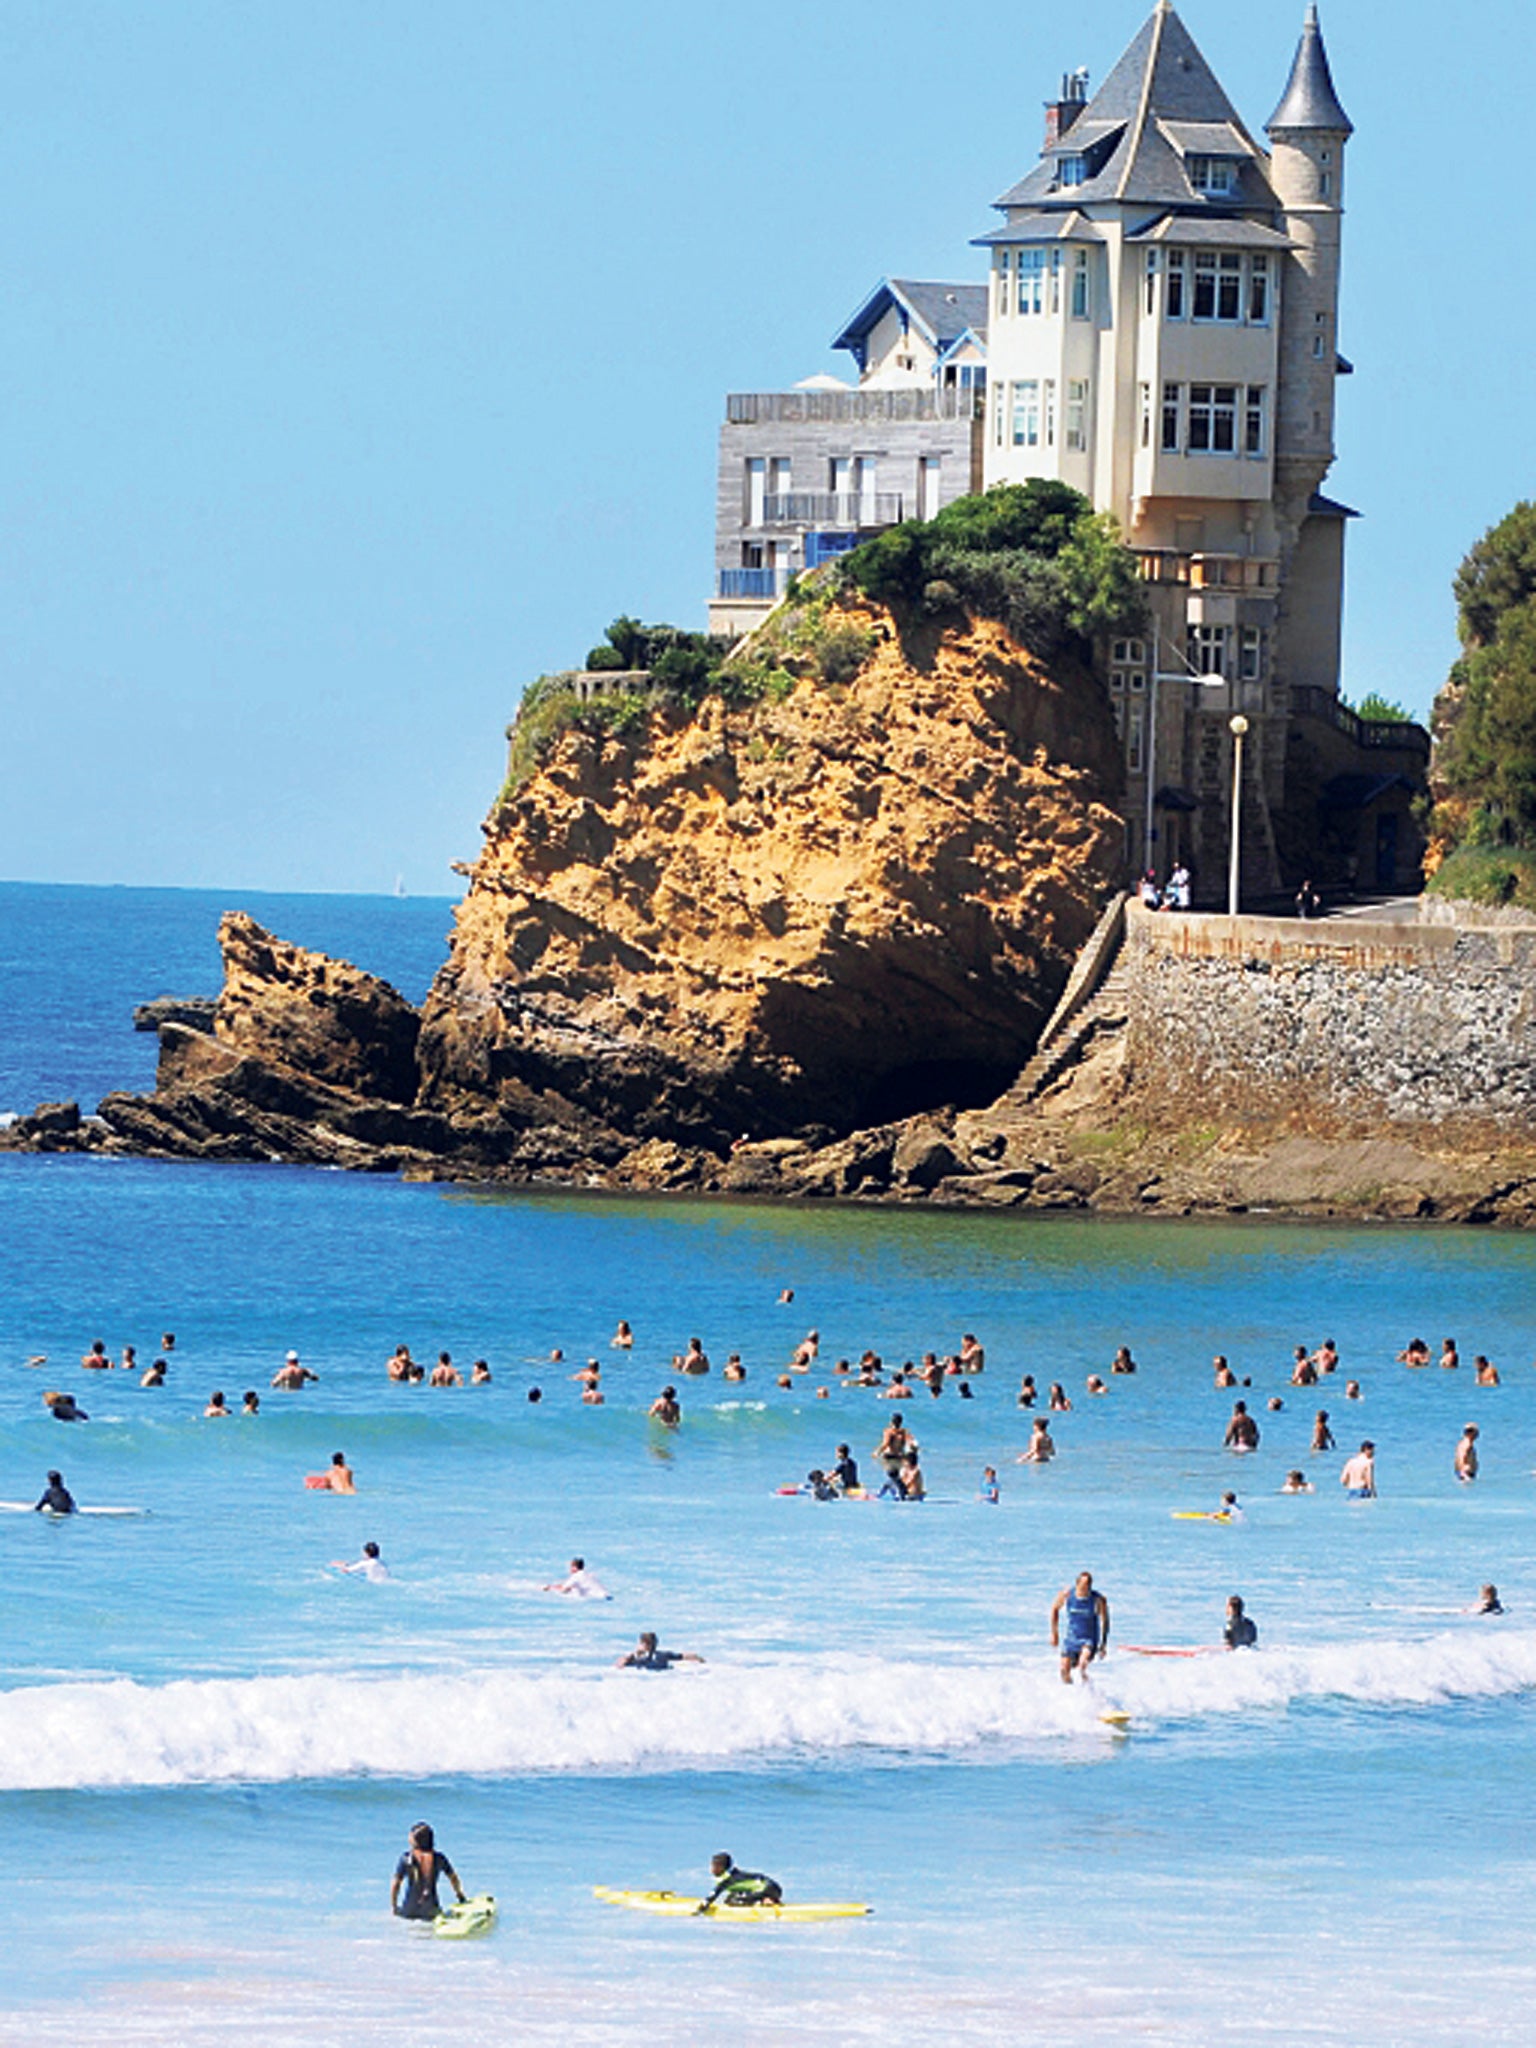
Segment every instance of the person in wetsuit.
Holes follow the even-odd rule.
[[[713,1889],[696,1911],[703,1914],[718,1904],[727,1909],[766,1904],[782,1904],[782,1889],[777,1881],[763,1874],[738,1869],[729,1854],[722,1852],[711,1858],[711,1875],[716,1880]]]
[[[51,1469],[47,1474],[47,1485],[42,1496],[35,1505],[34,1512],[46,1512],[56,1515],[68,1515],[76,1513],[76,1503],[64,1484],[61,1473]]]
[[[456,1872],[446,1855],[436,1851],[433,1827],[424,1822],[415,1824],[410,1831],[410,1847],[400,1858],[391,1883],[390,1896],[391,1910],[395,1917],[431,1922],[442,1913],[437,1887],[445,1877],[450,1883],[457,1900],[462,1905],[466,1896]]]
[[[641,1632],[636,1649],[617,1660],[615,1668],[632,1668],[650,1671],[665,1671],[681,1661],[702,1663],[706,1660],[697,1654],[661,1650],[658,1646],[658,1639],[654,1631]]]
[[[1223,1631],[1223,1640],[1227,1650],[1251,1649],[1257,1647],[1258,1635],[1256,1624],[1246,1612],[1242,1596],[1232,1595],[1227,1602],[1226,1619]]]
[[[1063,1590],[1054,1601],[1050,1617],[1050,1637],[1053,1648],[1059,1646],[1062,1682],[1071,1684],[1074,1668],[1084,1683],[1087,1679],[1087,1666],[1096,1658],[1102,1658],[1106,1652],[1110,1626],[1109,1610],[1105,1597],[1094,1590],[1091,1573],[1081,1572],[1072,1586]],[[1066,1629],[1062,1634],[1063,1615]]]

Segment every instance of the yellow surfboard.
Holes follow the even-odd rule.
[[[704,1900],[663,1890],[622,1889],[597,1885],[593,1896],[604,1902],[663,1917],[705,1917],[735,1923],[786,1922],[797,1923],[855,1918],[869,1915],[872,1909],[863,1902],[789,1903],[775,1906],[767,1904],[740,1907],[714,1906],[700,1913]]]

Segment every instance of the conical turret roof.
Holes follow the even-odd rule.
[[[1316,5],[1309,5],[1286,89],[1266,128],[1271,136],[1278,131],[1324,131],[1348,136],[1354,129],[1336,94],[1321,33]]]

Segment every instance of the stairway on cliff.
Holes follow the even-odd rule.
[[[1129,1016],[1129,971],[1123,956],[1126,895],[1120,894],[1106,910],[1079,961],[1055,1016],[1048,1022],[1037,1050],[999,1103],[1018,1110],[1030,1104],[1068,1068],[1082,1059],[1093,1043],[1124,1028]]]

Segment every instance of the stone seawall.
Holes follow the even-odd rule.
[[[1413,1128],[1458,1142],[1536,1133],[1536,929],[1444,922],[1297,921],[1156,913],[1131,905],[1125,941],[1128,991],[1127,1061],[1137,1098],[1191,1118],[1271,1127],[1284,1122],[1326,1135],[1378,1134],[1384,1125]]]

